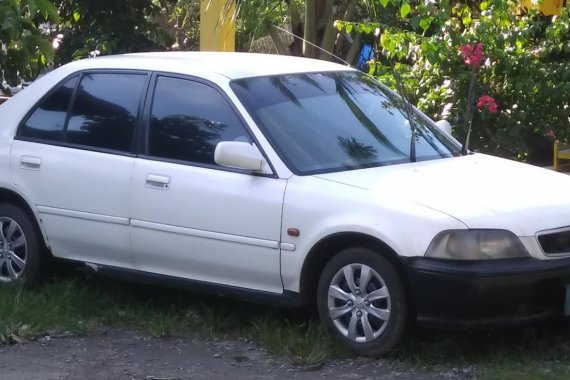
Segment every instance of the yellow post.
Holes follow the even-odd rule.
[[[200,51],[235,51],[235,39],[236,25],[235,21],[236,5],[236,0],[201,0],[200,25]]]
[[[528,9],[533,8],[538,9],[542,13],[547,16],[560,15],[562,8],[563,4],[563,0],[523,0],[522,3],[524,7]]]

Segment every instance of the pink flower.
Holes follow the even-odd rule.
[[[554,131],[553,130],[549,130],[545,135],[545,136],[553,138],[556,138],[556,135]]]
[[[475,68],[480,68],[483,58],[482,52],[483,52],[483,43],[477,43],[473,45],[462,45],[459,47],[463,60],[466,65],[471,66]]]
[[[490,96],[486,95],[482,95],[478,100],[477,105],[478,108],[484,108],[486,107],[491,113],[495,113],[498,111],[498,107],[494,98]]]

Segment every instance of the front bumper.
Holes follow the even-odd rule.
[[[402,259],[407,272],[418,321],[423,324],[456,327],[468,327],[495,324],[514,324],[535,321],[558,315],[564,315],[566,299],[566,285],[570,285],[570,258],[551,260],[541,260],[530,258],[476,261],[462,261],[435,259],[421,257]]]

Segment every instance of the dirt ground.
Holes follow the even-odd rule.
[[[298,367],[286,358],[274,358],[247,340],[206,341],[189,338],[176,338],[164,339],[126,330],[110,330],[84,337],[66,337],[46,336],[35,341],[13,345],[0,346],[0,379],[5,380],[121,379],[138,380],[235,379],[394,379],[402,380],[415,379],[461,379],[470,378],[472,374],[454,369],[437,372],[422,370],[401,370],[386,361],[361,358],[350,360],[328,362],[315,368]]]

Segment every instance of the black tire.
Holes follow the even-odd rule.
[[[388,353],[400,342],[407,328],[408,316],[408,308],[405,289],[398,273],[390,261],[374,250],[362,247],[351,247],[343,250],[334,256],[326,265],[320,277],[317,293],[317,304],[321,320],[330,330],[337,337],[361,356],[376,357]],[[366,271],[370,276],[364,289],[360,289],[359,283]],[[351,290],[347,277],[352,277],[354,286]],[[343,316],[334,319],[331,313],[338,314]],[[329,296],[329,288],[336,296]],[[349,276],[343,271],[344,267],[348,269]],[[337,294],[337,288],[344,292]]]
[[[40,280],[44,266],[47,260],[47,255],[45,255],[44,248],[34,222],[27,213],[17,206],[7,203],[0,203],[0,227],[2,230],[0,236],[0,282],[9,282],[22,281],[26,284],[32,284]],[[24,260],[24,265],[15,261],[14,254],[18,258]],[[9,231],[14,227],[17,231]],[[22,238],[25,246],[21,246]],[[7,267],[11,264],[11,270]],[[23,265],[22,269],[19,265]]]

